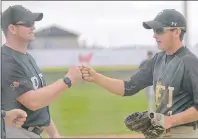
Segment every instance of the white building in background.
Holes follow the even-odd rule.
[[[36,39],[30,43],[29,48],[30,49],[63,49],[78,48],[79,46],[78,40],[80,35],[80,34],[73,31],[70,31],[65,29],[61,27],[56,25],[51,25],[53,26],[50,26],[35,32],[35,35]]]

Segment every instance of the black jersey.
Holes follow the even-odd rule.
[[[2,109],[7,110],[15,109],[17,108],[26,111],[27,115],[28,115],[27,119],[24,124],[24,126],[46,126],[50,124],[50,117],[49,108],[48,106],[37,110],[36,111],[32,111],[28,109],[18,102],[16,99],[18,97],[24,93],[31,90],[35,90],[40,88],[44,86],[46,86],[45,81],[42,74],[39,69],[36,63],[30,54],[25,54],[15,51],[12,49],[4,45],[1,49],[3,50],[1,51],[2,57],[2,82],[1,80],[2,86],[2,104],[1,102]]]
[[[130,81],[125,81],[125,96],[133,95],[142,89],[148,86],[153,85],[155,92],[156,108],[156,112],[161,113],[165,115],[169,115],[179,113],[184,111],[193,106],[198,110],[198,60],[196,56],[185,47],[181,47],[175,54],[171,55],[166,55],[165,52],[160,52],[158,53],[142,67],[140,69],[131,79]]]

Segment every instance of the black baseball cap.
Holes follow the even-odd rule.
[[[184,31],[186,31],[186,20],[184,16],[179,12],[174,9],[166,9],[162,11],[154,18],[154,20],[143,22],[143,27],[146,29],[157,29],[165,27],[180,27],[185,28]]]
[[[21,5],[13,5],[15,6],[11,6],[5,10],[2,14],[2,28],[3,30],[7,30],[8,26],[11,24],[15,24],[20,21],[27,22],[38,21],[42,20],[43,16],[43,13],[34,13],[30,11],[30,10],[26,8]]]

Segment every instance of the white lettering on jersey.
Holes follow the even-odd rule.
[[[42,73],[40,73],[39,76],[40,77],[42,86],[44,86],[43,77]]]
[[[35,90],[38,89],[39,85],[39,81],[38,81],[37,77],[33,76],[35,77],[31,77],[31,82],[32,80],[33,87]]]

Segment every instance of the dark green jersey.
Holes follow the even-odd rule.
[[[15,51],[10,48],[6,46],[2,46],[2,83],[2,109],[6,110],[10,110],[16,108],[22,109],[22,110],[26,111],[28,116],[24,126],[44,126],[49,125],[50,121],[50,115],[48,106],[35,111],[32,111],[28,109],[18,102],[16,99],[18,97],[24,93],[31,90],[35,90],[40,88],[44,86],[46,86],[45,81],[43,78],[42,74],[39,69],[31,55],[27,54],[23,54],[19,52]]]
[[[146,64],[132,77],[130,81],[125,81],[125,96],[132,95],[136,93],[147,86],[154,85],[156,105],[157,104],[156,112],[162,113],[168,115],[179,113],[184,111],[189,108],[193,106],[198,110],[198,60],[196,56],[185,47],[181,47],[175,54],[171,55],[167,55],[163,52],[157,53],[154,58],[153,58]]]

